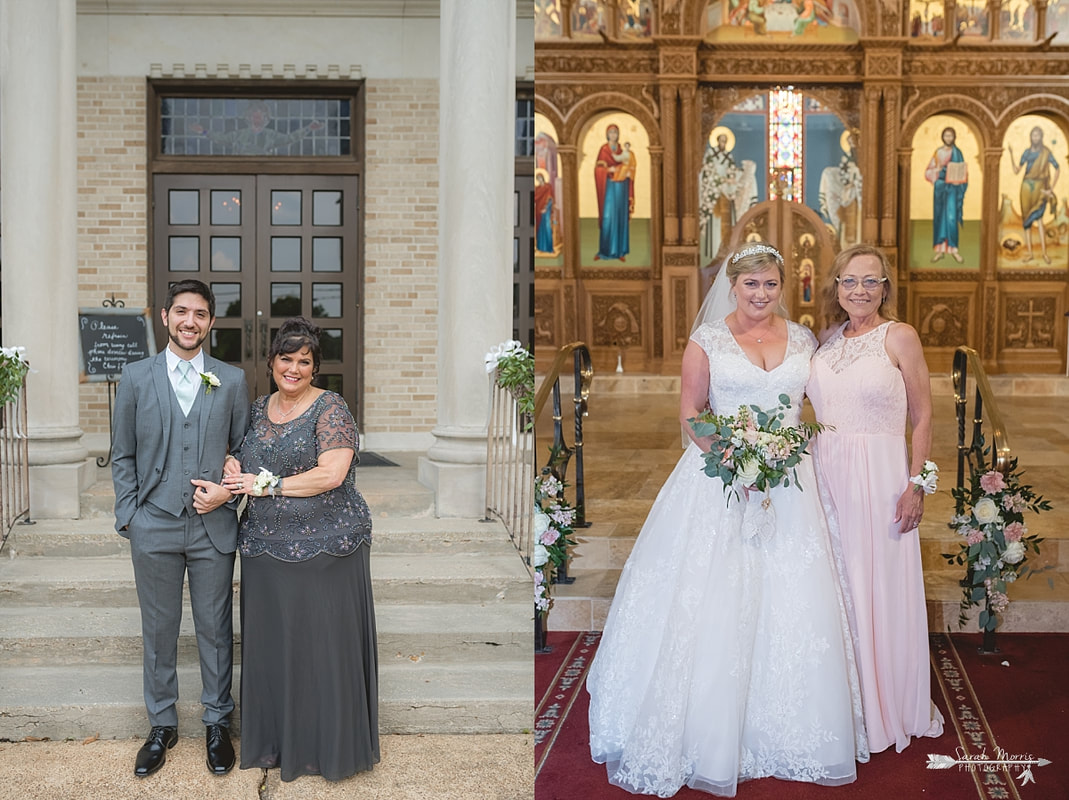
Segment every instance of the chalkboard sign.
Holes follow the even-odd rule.
[[[148,357],[156,353],[152,327],[147,309],[106,308],[79,308],[80,353],[81,359],[81,381],[96,381],[117,380],[124,366],[128,363]]]

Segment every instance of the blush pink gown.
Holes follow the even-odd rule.
[[[907,401],[902,373],[891,362],[884,345],[890,322],[857,337],[845,338],[842,325],[815,354],[807,390],[819,421],[836,429],[819,434],[814,446],[817,476],[831,527],[838,527],[856,619],[856,645],[866,727],[871,753],[893,746],[901,753],[913,736],[941,736],[944,719],[930,699],[928,630],[918,530],[900,534],[894,519],[897,501],[908,485],[909,465],[905,438]]]

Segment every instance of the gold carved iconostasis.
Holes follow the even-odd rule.
[[[536,359],[544,369],[559,346],[580,339],[591,347],[596,369],[676,374],[700,300],[725,257],[743,241],[766,239],[781,249],[787,269],[787,301],[793,318],[819,331],[822,326],[815,300],[835,252],[857,242],[877,244],[888,252],[898,285],[899,316],[918,328],[932,371],[947,371],[955,346],[974,346],[992,372],[1059,372],[1065,368],[1067,289],[1069,281],[1069,146],[1069,0],[980,2],[821,0],[535,0]]]

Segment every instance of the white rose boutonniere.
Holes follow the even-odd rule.
[[[993,500],[989,497],[984,497],[977,501],[973,508],[973,512],[977,521],[982,524],[989,524],[995,521],[998,517],[998,509]]]
[[[205,387],[205,393],[207,394],[211,392],[213,388],[220,387],[221,383],[217,376],[213,372],[209,371],[200,374],[201,380]]]

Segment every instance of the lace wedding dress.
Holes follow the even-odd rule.
[[[848,614],[841,585],[841,555],[831,541],[808,457],[798,467],[799,486],[772,488],[773,529],[752,537],[745,534],[746,500],[727,499],[722,482],[705,475],[699,449],[691,443],[658,495],[621,575],[603,637],[588,678],[591,758],[606,765],[610,782],[633,792],[670,798],[682,785],[724,796],[734,796],[738,781],[768,776],[835,786],[855,780],[855,761],[868,758]],[[711,379],[710,406],[719,413],[734,413],[741,403],[773,409],[782,392],[793,402],[784,424],[796,424],[816,342],[809,330],[790,322],[785,362],[768,372],[750,362],[722,320],[700,326],[692,337],[708,355]]]

